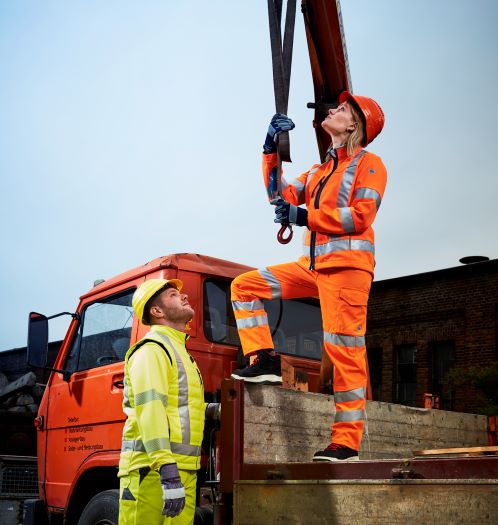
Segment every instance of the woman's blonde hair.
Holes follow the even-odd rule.
[[[361,114],[353,104],[350,101],[349,104],[354,121],[356,125],[355,129],[351,133],[346,141],[347,151],[348,156],[352,156],[355,150],[358,146],[362,146],[366,140],[365,130],[363,120]]]

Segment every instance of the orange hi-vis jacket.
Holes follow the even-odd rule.
[[[387,179],[386,169],[380,158],[374,154],[360,148],[355,151],[353,156],[347,156],[346,146],[331,152],[323,164],[315,165],[292,182],[288,182],[282,177],[282,195],[285,200],[294,205],[305,204],[308,211],[308,229],[304,238],[303,254],[298,261],[314,270],[319,270],[336,267],[366,270],[373,275],[374,265],[374,233],[372,225],[383,196]],[[275,190],[277,154],[263,154],[263,172],[265,184],[270,198]]]

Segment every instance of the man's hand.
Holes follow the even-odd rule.
[[[162,514],[168,517],[174,517],[179,515],[183,510],[185,506],[185,489],[181,481],[176,463],[162,465],[159,472],[163,493],[163,498],[164,504]]]
[[[219,421],[221,417],[221,404],[219,403],[208,403],[205,413],[205,418],[208,420],[214,420]]]
[[[289,224],[300,226],[308,226],[308,218],[307,220],[308,213],[306,209],[292,205],[281,198],[271,201],[271,204],[275,205],[275,216],[274,223]]]
[[[280,113],[276,113],[273,117],[270,123],[267,134],[263,149],[265,154],[275,153],[277,149],[276,141],[279,134],[285,131],[289,131],[293,129],[295,125],[291,119],[285,115]]]

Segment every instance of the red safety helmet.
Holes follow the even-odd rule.
[[[383,129],[384,123],[384,114],[381,108],[376,101],[368,97],[354,95],[347,91],[343,91],[339,96],[339,103],[342,103],[346,101],[352,101],[363,117],[365,126],[366,141],[361,146],[365,146],[373,141]]]

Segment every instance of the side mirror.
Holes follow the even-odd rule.
[[[27,352],[27,360],[29,365],[39,368],[45,368],[47,364],[48,344],[48,319],[45,315],[34,312],[29,313],[28,331]]]

